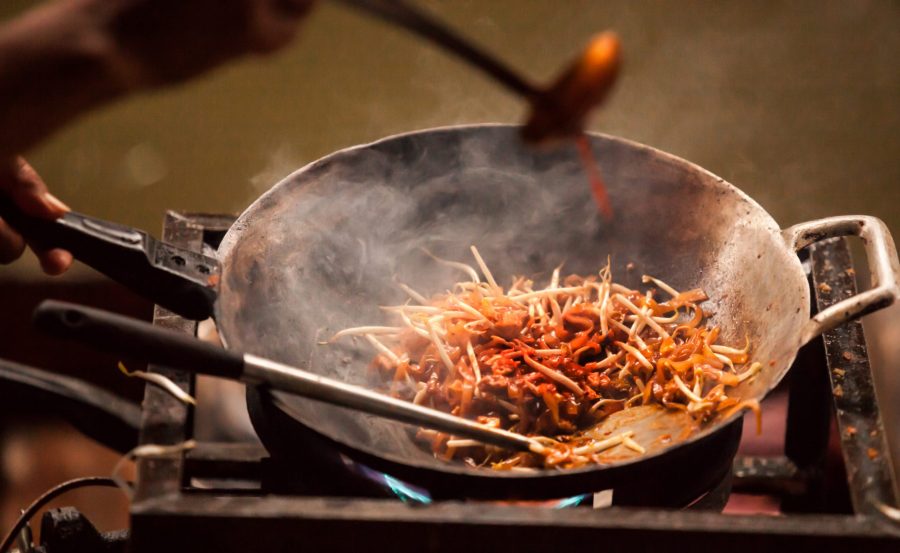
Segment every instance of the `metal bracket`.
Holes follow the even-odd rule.
[[[878,505],[897,506],[896,482],[890,461],[889,452],[873,383],[873,378],[861,321],[852,321],[833,331],[824,333],[825,354],[838,427],[853,507],[856,514],[875,515],[879,513]],[[856,294],[856,283],[846,239],[838,238],[813,247],[813,278],[816,289],[817,308],[821,311],[846,299],[836,293],[839,289],[850,295]]]
[[[0,217],[33,242],[46,247],[62,248],[71,252],[77,259],[158,304],[189,319],[202,320],[212,315],[220,269],[217,259],[156,240],[143,231],[71,211],[55,221],[50,221],[27,216],[14,207],[8,199],[0,199]]]

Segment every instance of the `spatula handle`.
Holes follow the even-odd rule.
[[[53,336],[78,340],[99,350],[131,359],[142,360],[191,372],[239,380],[243,374],[244,366],[242,356],[191,336],[160,328],[139,320],[102,310],[54,300],[46,300],[39,305],[34,314],[34,323],[41,330]]]
[[[191,336],[152,326],[148,323],[99,310],[47,299],[35,311],[35,323],[41,329],[57,337],[74,338],[105,351],[131,358],[140,358],[155,363],[196,373],[242,380],[253,385],[261,385],[402,422],[415,424],[514,450],[527,451],[542,451],[540,444],[524,436],[500,429],[492,428],[467,419],[391,397],[369,389],[324,377],[314,373],[248,354],[240,355],[201,341]]]

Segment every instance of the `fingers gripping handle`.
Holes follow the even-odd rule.
[[[801,340],[804,344],[826,331],[836,327],[845,322],[886,307],[894,303],[900,295],[898,284],[900,280],[900,266],[896,247],[888,229],[881,220],[870,216],[838,216],[798,224],[784,230],[783,235],[788,245],[797,251],[815,242],[828,238],[844,236],[857,236],[862,239],[871,274],[871,285],[870,289],[839,302],[813,316],[804,329]]]
[[[46,300],[39,305],[34,314],[34,323],[41,330],[56,337],[74,339],[103,351],[127,358],[146,360],[153,363],[192,372],[239,380],[243,374],[244,364],[242,356],[196,338],[157,327],[145,322],[106,311],[54,300]]]

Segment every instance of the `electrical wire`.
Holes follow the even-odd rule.
[[[107,477],[81,477],[64,482],[47,491],[35,500],[20,516],[12,528],[5,537],[0,545],[0,553],[7,552],[24,526],[29,523],[36,513],[48,503],[57,497],[68,491],[79,488],[92,486],[109,487],[119,487],[115,479]]]

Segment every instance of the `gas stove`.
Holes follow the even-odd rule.
[[[727,547],[732,551],[757,551],[778,547],[817,551],[860,545],[868,551],[900,549],[900,511],[890,506],[897,504],[896,485],[878,407],[861,323],[846,323],[803,348],[786,381],[763,406],[767,414],[784,412],[784,451],[743,449],[716,466],[698,467],[710,474],[701,491],[678,503],[678,507],[659,508],[668,501],[634,502],[603,490],[585,490],[584,494],[540,503],[465,501],[440,498],[309,442],[309,455],[301,459],[283,457],[255,442],[226,443],[201,441],[181,455],[139,459],[129,534],[106,535],[104,548],[128,547],[134,553],[162,551],[358,551],[361,547],[377,551],[455,551],[465,548],[541,551],[569,543],[645,550],[654,546],[672,549]],[[814,293],[814,310],[823,308],[855,292],[854,269],[844,238],[817,243],[805,252]],[[140,444],[178,444],[194,437],[193,412],[155,387],[146,387],[140,422]],[[230,216],[169,213],[165,220],[163,237],[168,243],[201,251],[215,248],[234,219]],[[52,551],[89,551],[73,535],[94,530],[70,509],[48,513],[44,521],[44,539],[56,544]],[[191,334],[198,332],[196,324],[157,307],[153,324]],[[153,365],[148,369],[167,376],[188,391],[195,390],[193,376]],[[659,493],[686,493],[677,487]],[[683,476],[672,474],[674,484]]]

